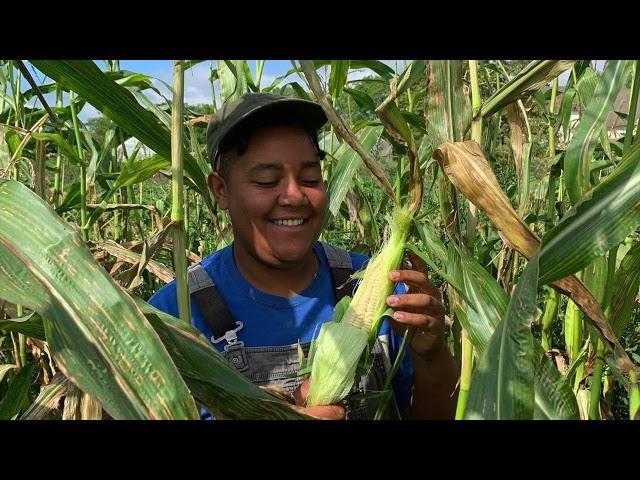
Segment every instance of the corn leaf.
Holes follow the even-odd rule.
[[[35,140],[50,141],[54,143],[60,147],[61,151],[68,159],[72,163],[76,165],[80,165],[85,163],[84,159],[79,159],[76,147],[69,144],[60,134],[48,133],[39,133],[35,132],[31,135]]]
[[[415,142],[414,137],[405,118],[396,103],[394,99],[390,96],[376,109],[376,113],[385,127],[386,132],[390,134],[396,141],[406,144],[410,150],[415,150]]]
[[[538,270],[538,255],[532,257],[519,280],[505,316],[494,332],[487,347],[483,352],[472,379],[465,417],[471,419],[534,419],[534,372],[535,368],[534,343],[531,326],[537,315],[536,302]]]
[[[479,114],[483,117],[487,117],[497,112],[505,106],[534,92],[544,87],[553,79],[572,66],[576,62],[573,60],[537,60],[532,62],[482,104]]]
[[[353,69],[360,69],[367,68],[374,72],[384,79],[390,80],[395,74],[394,70],[383,62],[376,60],[350,60],[350,67]]]
[[[291,408],[289,404],[271,395],[248,380],[223,357],[198,330],[136,298],[135,301],[165,345],[182,376],[197,400],[212,412],[217,418],[240,419],[295,419],[308,418]]]
[[[329,197],[330,195],[329,210],[333,216],[337,215],[347,193],[352,184],[354,175],[363,164],[361,157],[344,141],[337,150],[335,155],[337,162],[330,179],[328,187]],[[362,145],[367,151],[371,151],[378,141],[384,128],[380,126],[378,127],[366,127],[357,134],[358,139]]]
[[[442,264],[446,265],[447,259],[447,249],[432,225],[425,221],[420,222],[415,222],[415,230],[425,246],[428,246],[428,248]]]
[[[575,87],[577,92],[580,106],[580,111],[582,112],[590,102],[593,97],[595,91],[598,84],[598,76],[592,68],[588,67],[584,71],[576,83]]]
[[[583,195],[591,189],[590,176],[591,157],[598,141],[599,135],[611,110],[620,90],[625,84],[628,61],[609,61],[597,86],[578,125],[571,141],[565,153],[564,164],[567,191],[572,203],[576,204]]]
[[[154,155],[138,161],[129,161],[124,163],[113,187],[114,190],[120,188],[130,186],[144,181],[150,178],[161,170],[170,166],[170,161],[158,155]]]
[[[218,63],[218,74],[221,84],[221,92],[223,103],[226,103],[238,99],[249,91],[246,79],[244,67],[246,60],[220,60]]]
[[[467,324],[462,324],[469,335],[471,341],[480,352],[484,351],[495,329],[507,310],[509,298],[505,291],[489,273],[472,257],[461,249],[461,267],[464,284],[464,290],[475,308],[467,309]]]
[[[473,303],[473,308],[466,308],[466,314],[458,317],[475,347],[480,354],[484,351],[501,319],[505,318],[509,303],[509,298],[506,293],[498,283],[476,260],[460,248],[462,274],[466,293]],[[534,419],[578,419],[577,405],[570,387],[566,381],[559,373],[556,367],[538,343],[534,341],[535,365],[535,377],[534,384],[535,396]]]
[[[616,272],[614,281],[613,294],[609,319],[614,333],[618,336],[623,334],[628,325],[635,306],[637,302],[637,298],[640,286],[640,243],[636,243],[627,253],[623,258],[621,263]]]
[[[37,366],[37,362],[31,362],[22,368],[9,384],[7,392],[0,403],[0,420],[10,420],[15,418],[20,411],[23,404],[27,400],[33,374]]]
[[[39,315],[35,313],[31,313],[31,314],[18,318],[9,319],[0,321],[0,330],[3,330],[23,334],[29,337],[33,337],[42,340],[46,340],[42,320]]]
[[[66,192],[63,200],[59,207],[55,211],[60,214],[70,210],[80,208],[80,182],[75,182],[66,188],[65,187]]]
[[[84,391],[95,396],[113,418],[198,418],[195,403],[166,350],[135,304],[95,261],[77,231],[55,215],[45,203],[20,183],[13,181],[0,181],[0,297],[38,312],[43,317],[46,337],[53,356],[63,373]],[[23,222],[39,226],[37,232],[23,228]]]
[[[18,367],[14,364],[4,364],[0,365],[0,381],[1,383],[3,379],[7,372],[9,372],[9,371],[17,368]]]
[[[546,233],[543,239],[540,263],[541,283],[546,284],[562,278],[583,269],[596,258],[603,255],[612,248],[622,242],[640,223],[640,144],[635,144],[624,156],[617,168],[603,181],[583,197],[581,201],[572,208],[553,229]]]
[[[358,106],[366,112],[375,112],[375,105],[373,100],[366,92],[356,89],[348,88],[344,87],[344,92],[348,93],[355,101]]]
[[[446,141],[462,141],[471,123],[471,106],[469,97],[466,93],[468,89],[463,83],[464,66],[462,61],[429,61],[426,69],[427,85],[427,94],[425,98],[425,108],[426,128],[433,148]]]
[[[349,67],[349,60],[331,60],[331,71],[329,81],[329,92],[334,102],[341,95],[348,77]]]
[[[534,350],[536,355],[535,366],[535,397],[534,420],[575,420],[579,419],[579,413],[577,401],[568,383],[558,370],[552,360],[548,357],[539,343],[534,342]]]
[[[31,63],[48,76],[60,83],[65,88],[73,90],[122,128],[133,135],[159,155],[167,159],[171,159],[170,131],[160,123],[155,115],[141,106],[130,91],[107,77],[92,61],[76,60],[72,61],[60,60],[32,60]],[[208,171],[203,171],[193,157],[186,150],[184,154],[185,170],[197,191],[203,194],[209,206],[209,200],[207,182]]]
[[[517,214],[499,185],[481,150],[474,141],[453,143],[448,142],[438,147],[434,152],[434,156],[448,176],[458,189],[493,221],[505,242],[527,257],[533,257],[540,245],[540,241]],[[542,247],[540,258],[540,284],[553,282],[554,288],[571,298],[589,318],[593,325],[606,343],[613,351],[618,364],[624,372],[636,369],[605,318],[601,307],[588,289],[574,276],[565,277],[585,266],[584,259],[575,259],[570,268],[565,268],[567,261],[563,256],[559,261],[561,265],[555,265],[549,261],[548,256],[555,255],[557,251],[550,251],[548,245]],[[583,237],[575,235],[570,238],[580,238],[581,242],[556,243],[556,248],[562,247],[563,251],[571,250],[571,256],[575,250],[598,251],[603,253],[621,241],[616,239],[621,231],[629,232],[630,222],[628,216],[637,216],[638,212],[625,213],[617,208],[627,204],[627,198],[639,194],[640,189],[625,189],[625,180],[629,180],[630,173],[635,166],[633,162],[639,149],[631,149],[623,164],[602,183],[596,188],[600,193],[618,190],[617,194],[625,200],[608,206],[615,209],[617,217],[605,220],[611,232],[603,231],[599,233],[613,234],[617,243],[605,241],[594,234],[594,226],[590,220],[595,216],[595,209],[582,220],[577,216],[573,216],[572,226],[591,240],[586,241]],[[554,274],[556,280],[543,270],[543,266],[548,269],[561,267],[566,270],[561,274]],[[556,228],[567,230],[562,221]]]
[[[310,96],[309,95],[298,82],[290,82],[282,89],[291,88],[297,97],[306,100],[312,100]]]
[[[19,420],[43,420],[48,418],[55,410],[61,398],[66,394],[69,384],[69,380],[58,371],[49,384],[43,386],[38,395],[27,411],[24,412]]]
[[[394,96],[397,97],[401,95],[409,88],[415,84],[424,80],[424,77],[427,65],[426,61],[422,60],[416,60],[411,62],[399,77],[397,83],[396,91]]]

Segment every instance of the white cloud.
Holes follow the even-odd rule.
[[[210,66],[209,62],[203,62],[185,72],[185,103],[194,104],[210,104],[213,102],[212,93],[212,89],[210,79]]]

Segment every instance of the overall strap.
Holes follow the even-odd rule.
[[[350,278],[353,273],[353,264],[350,254],[345,250],[320,241],[328,261],[332,278],[335,297],[337,303],[344,297],[348,295],[352,296],[358,281]]]
[[[212,279],[201,264],[197,264],[188,269],[187,273],[190,293],[201,313],[206,323],[213,334],[211,340],[214,344],[226,339],[230,346],[237,342],[236,332],[242,328],[242,323],[235,321],[218,292]]]

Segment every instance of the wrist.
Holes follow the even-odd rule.
[[[419,360],[424,363],[436,363],[449,354],[448,350],[448,346],[445,341],[444,334],[440,338],[433,342],[429,349],[412,349],[412,355],[414,360]]]

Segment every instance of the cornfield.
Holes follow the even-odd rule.
[[[264,60],[174,61],[172,93],[166,97],[149,75],[121,69],[119,61],[2,60],[0,68],[0,419],[198,419],[200,406],[228,419],[308,419],[276,391],[251,385],[190,323],[186,269],[233,240],[229,220],[206,185],[210,169],[204,137],[209,115],[247,92],[268,92],[318,101],[330,120],[319,135],[327,156],[322,166],[330,200],[323,240],[368,255],[378,251],[388,236],[389,215],[395,204],[417,205],[407,247],[444,294],[448,345],[461,369],[456,419],[640,419],[640,314],[637,307],[640,282],[640,143],[637,130],[640,61],[608,61],[601,67],[591,60],[479,61],[414,60],[401,66],[371,60],[291,61],[291,70],[263,86]],[[209,66],[212,97],[205,106],[184,103],[184,74],[196,66]],[[145,303],[152,293],[175,277],[181,301],[179,320]],[[99,121],[82,121],[78,114],[87,104],[99,111]]]

